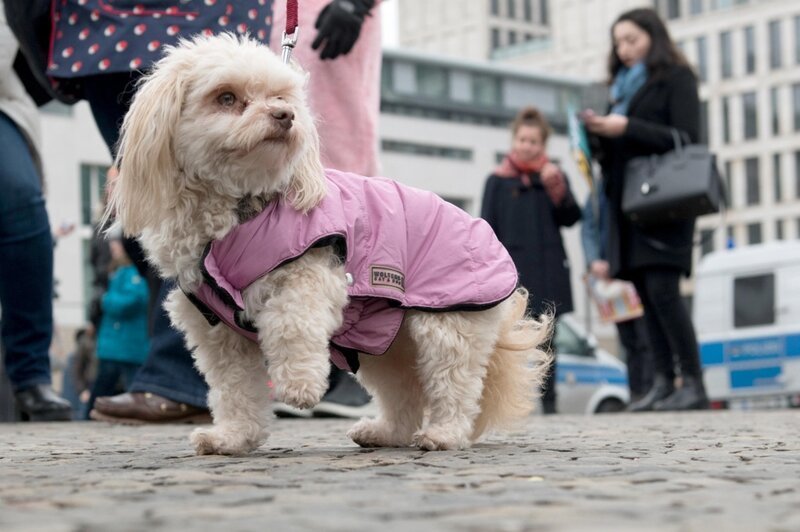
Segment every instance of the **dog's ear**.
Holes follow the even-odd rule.
[[[317,205],[323,199],[327,192],[324,171],[320,157],[319,139],[316,128],[310,115],[303,113],[301,120],[304,131],[303,153],[298,156],[288,184],[287,197],[295,209],[302,212],[306,212]]]
[[[173,140],[180,116],[186,84],[182,66],[185,61],[174,50],[159,62],[153,72],[142,79],[122,126],[116,163],[120,174],[113,192],[110,207],[114,211],[126,234],[134,236],[139,235],[146,227],[156,226],[177,199],[180,186],[180,172],[174,154]]]

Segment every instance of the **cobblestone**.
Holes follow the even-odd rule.
[[[800,531],[800,410],[710,413],[532,417],[522,431],[490,439],[465,451],[425,452],[409,449],[360,449],[344,436],[350,420],[275,420],[269,442],[252,455],[242,457],[194,456],[187,439],[191,426],[122,427],[98,423],[46,424],[0,424],[0,530],[61,532],[193,530],[315,530],[338,531],[371,530],[547,531],[551,530]]]

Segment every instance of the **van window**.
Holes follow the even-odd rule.
[[[570,327],[563,321],[559,320],[556,324],[553,340],[553,344],[554,352],[560,354],[566,354],[582,356],[587,356],[591,354],[587,348],[587,343],[585,339],[578,335],[578,333]]]
[[[735,278],[734,283],[734,328],[774,324],[775,320],[775,293],[774,274],[761,275]]]

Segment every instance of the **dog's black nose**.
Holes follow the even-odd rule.
[[[291,128],[294,117],[294,113],[287,109],[274,109],[270,114],[273,119],[278,123],[280,127],[286,130]]]

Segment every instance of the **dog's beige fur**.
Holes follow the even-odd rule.
[[[286,66],[269,49],[253,41],[226,35],[185,41],[170,51],[141,82],[123,126],[117,162],[120,174],[109,205],[127,234],[139,236],[149,257],[165,277],[175,278],[184,290],[193,291],[201,281],[200,258],[206,243],[223,236],[240,221],[242,211],[256,211],[278,196],[286,197],[295,208],[306,213],[324,197],[326,190],[316,131],[303,94],[305,75],[294,66]],[[380,406],[377,419],[362,419],[347,432],[361,446],[416,446],[429,450],[467,447],[488,429],[501,428],[531,413],[549,356],[537,349],[549,333],[549,319],[537,321],[524,317],[527,295],[522,288],[501,304],[484,311],[432,313],[408,311],[397,339],[384,356],[360,355],[359,379]],[[259,342],[249,341],[222,324],[210,326],[179,289],[171,292],[166,305],[174,325],[185,333],[186,341],[210,387],[209,402],[215,425],[195,430],[190,438],[199,454],[242,454],[264,443],[270,412],[268,378],[273,379],[276,398],[301,409],[318,404],[328,385],[330,338],[340,325],[348,294],[344,269],[330,248],[319,248],[261,278],[244,291],[245,317],[257,325]]]

